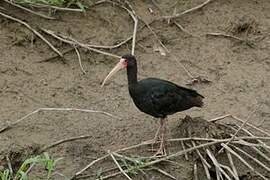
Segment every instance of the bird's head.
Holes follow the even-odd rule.
[[[116,65],[110,72],[106,77],[103,82],[101,86],[102,88],[108,80],[116,73],[122,69],[133,67],[136,67],[137,65],[135,56],[134,56],[130,54],[126,54],[125,56],[124,54]]]

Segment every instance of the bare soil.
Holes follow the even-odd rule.
[[[62,144],[48,151],[55,157],[64,157],[57,166],[57,171],[69,177],[93,160],[103,155],[109,150],[115,150],[147,140],[152,139],[158,125],[157,120],[139,111],[134,105],[127,91],[126,73],[124,71],[115,76],[102,90],[99,84],[119,59],[80,49],[83,67],[88,71],[85,75],[81,72],[75,51],[65,54],[64,63],[59,57],[47,62],[40,62],[55,56],[54,52],[41,40],[20,24],[0,17],[0,118],[0,128],[9,121],[13,122],[36,109],[44,107],[70,107],[105,111],[121,117],[121,120],[97,113],[67,112],[42,112],[35,114],[13,128],[0,134],[0,152],[4,153],[19,149],[46,145],[58,140],[81,135],[92,135],[89,139]],[[262,106],[251,116],[251,124],[258,125],[270,133],[270,0],[215,0],[203,8],[176,19],[176,21],[194,36],[189,35],[166,21],[158,20],[150,25],[161,40],[171,52],[164,57],[154,50],[159,43],[147,28],[138,31],[135,54],[138,60],[139,78],[150,77],[157,77],[169,80],[185,87],[191,79],[182,67],[177,61],[183,64],[194,77],[200,77],[209,81],[205,82],[192,83],[189,87],[195,89],[205,96],[205,106],[201,109],[195,108],[169,117],[168,128],[172,130],[168,137],[180,137],[175,130],[181,119],[187,115],[194,117],[200,116],[207,120],[226,114],[232,114],[245,119],[258,103]],[[56,12],[57,20],[46,20],[0,2],[0,6],[5,8],[4,12],[27,22],[35,28],[41,27],[71,36],[85,43],[101,45],[113,45],[128,38],[133,33],[133,21],[126,12],[118,7],[107,3],[88,8],[85,13],[67,12]],[[151,1],[138,0],[131,3],[136,13],[147,23],[164,15],[171,15],[175,8],[179,13],[205,2],[202,0],[179,0],[177,4],[169,0],[156,1],[163,14],[158,9]],[[185,162],[183,167],[170,171],[179,179],[190,179],[193,167],[192,162]],[[131,42],[109,51],[120,56],[131,52]],[[229,34],[244,39],[243,43],[231,38],[211,36],[205,34],[219,32]],[[62,51],[69,50],[70,46],[59,42],[44,34],[54,45]],[[159,174],[154,174],[148,179],[167,179]],[[147,8],[153,9],[152,14]],[[100,167],[95,167],[94,173]],[[119,176],[114,179],[123,179]]]

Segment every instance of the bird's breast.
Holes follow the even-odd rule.
[[[149,115],[153,116],[157,118],[164,117],[164,115],[157,111],[154,106],[152,100],[151,101],[150,89],[146,88],[140,88],[136,89],[136,86],[134,89],[130,88],[129,87],[129,92],[132,99],[136,107],[141,111]]]

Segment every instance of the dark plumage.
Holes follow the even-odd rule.
[[[148,78],[138,81],[137,80],[137,65],[135,57],[131,55],[126,55],[121,58],[127,59],[127,74],[128,78],[129,92],[137,108],[142,111],[157,118],[164,118],[168,115],[174,114],[174,113],[192,108],[193,107],[202,107],[203,104],[202,99],[205,98],[194,90],[179,86],[171,82],[164,80],[156,78]]]
[[[168,81],[156,78],[148,78],[138,81],[137,78],[137,63],[135,57],[131,55],[124,55],[116,66],[112,70],[108,75],[103,82],[102,87],[108,79],[114,74],[121,69],[127,68],[127,72],[129,92],[137,108],[143,112],[157,118],[160,118],[160,125],[154,138],[154,142],[157,142],[160,138],[160,147],[157,153],[162,155],[166,154],[164,142],[165,131],[166,129],[165,120],[167,116],[175,113],[189,109],[193,107],[202,107],[203,105],[202,99],[205,98],[194,90],[179,86],[178,85]]]
[[[137,82],[136,86],[129,86],[129,92],[137,108],[144,112],[157,118],[164,118],[169,115],[195,107],[202,107],[203,103],[202,100],[203,96],[197,93],[196,91],[182,87],[170,82],[161,79],[153,78],[148,78]]]

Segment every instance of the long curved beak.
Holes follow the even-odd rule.
[[[101,87],[103,87],[108,80],[115,74],[120,70],[126,67],[126,66],[123,62],[124,59],[121,59],[117,64],[110,72],[103,81]]]

